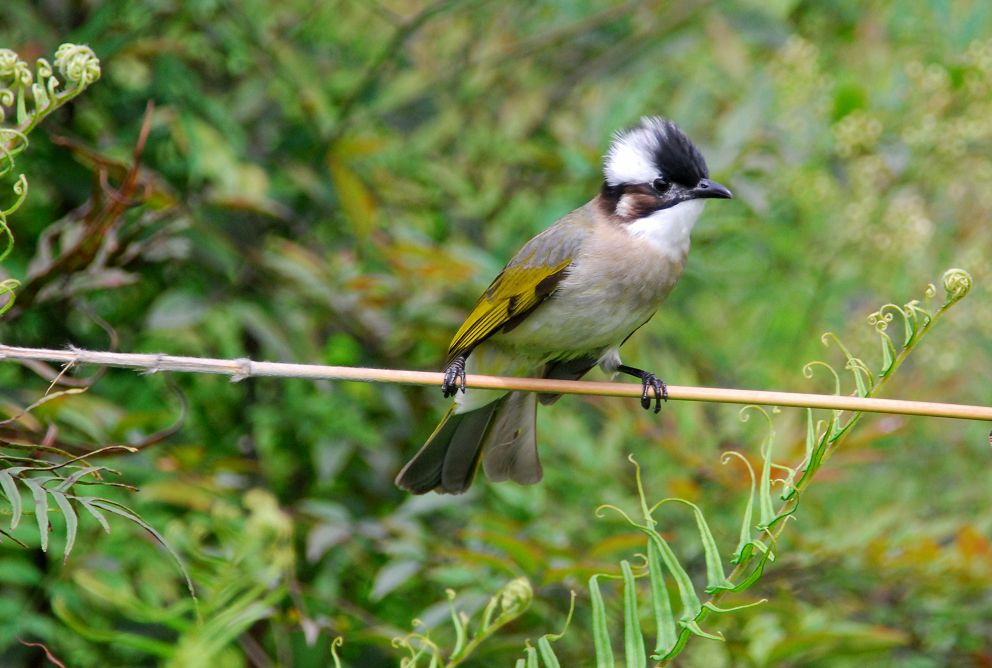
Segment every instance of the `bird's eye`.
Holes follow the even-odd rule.
[[[663,178],[658,178],[653,181],[652,186],[658,194],[663,194],[669,190],[671,186],[671,182]]]

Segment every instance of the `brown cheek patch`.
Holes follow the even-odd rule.
[[[617,207],[617,214],[622,217],[629,219],[636,219],[644,217],[656,211],[658,207],[658,200],[654,195],[633,192],[622,195]]]

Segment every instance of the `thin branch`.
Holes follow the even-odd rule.
[[[264,362],[247,359],[215,359],[153,354],[136,354],[90,351],[74,348],[62,350],[14,347],[0,344],[0,360],[44,361],[75,365],[84,364],[140,369],[148,373],[165,371],[229,375],[234,382],[253,377],[275,377],[346,381],[385,382],[412,385],[441,385],[443,373],[435,372]],[[816,408],[992,421],[992,407],[984,406],[829,395],[668,385],[669,398],[678,400]],[[629,383],[560,380],[469,375],[466,383],[473,388],[551,393],[624,397],[641,397],[642,386]]]

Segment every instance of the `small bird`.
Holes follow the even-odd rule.
[[[523,485],[537,483],[543,475],[536,444],[536,403],[551,404],[561,395],[466,389],[466,373],[576,380],[598,365],[608,374],[624,373],[642,380],[641,406],[658,411],[668,392],[665,385],[654,373],[622,364],[618,348],[657,311],[683,272],[690,246],[690,232],[709,198],[733,198],[730,190],[710,179],[703,155],[673,121],[655,116],[642,118],[636,126],[616,133],[604,159],[604,181],[597,196],[527,242],[490,285],[452,339],[444,366],[443,394],[456,400],[429,439],[399,473],[395,482],[400,488],[419,495],[431,491],[457,495],[469,489],[480,462],[490,481],[512,480]]]

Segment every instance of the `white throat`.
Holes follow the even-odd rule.
[[[626,225],[625,229],[633,236],[646,240],[659,251],[676,260],[683,258],[688,254],[691,230],[703,211],[705,201],[698,199],[693,199],[656,212],[646,217],[638,219]]]

